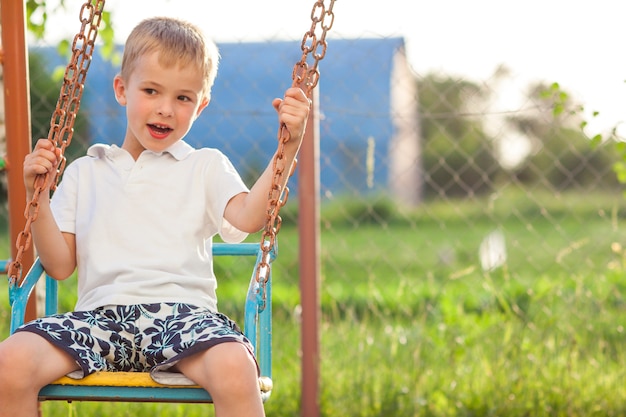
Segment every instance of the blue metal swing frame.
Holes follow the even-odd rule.
[[[148,373],[124,372],[100,372],[80,380],[75,380],[65,377],[43,388],[39,394],[39,400],[92,401],[151,402],[204,403],[212,403],[210,393],[198,386],[161,385],[151,380]],[[276,243],[267,253],[257,243],[213,243],[213,256],[257,256],[248,288],[244,308],[244,333],[256,349],[256,355],[260,370],[259,384],[263,401],[267,400],[271,394],[272,360],[272,290],[271,269],[267,266],[276,259],[277,249]],[[28,299],[40,278],[45,275],[45,315],[57,314],[58,308],[58,282],[46,274],[40,262],[37,258],[20,285],[9,284],[9,297],[11,305],[11,334],[23,323]],[[258,283],[266,279],[266,286]]]

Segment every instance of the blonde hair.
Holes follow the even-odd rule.
[[[194,65],[202,72],[204,81],[203,93],[210,98],[210,92],[217,74],[219,58],[219,52],[217,46],[211,41],[206,39],[198,27],[186,21],[167,17],[154,17],[142,21],[133,29],[126,42],[123,55],[120,74],[122,78],[127,79],[134,69],[137,59],[146,54],[158,51],[160,64],[166,67]]]

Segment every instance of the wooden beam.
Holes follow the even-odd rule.
[[[30,120],[30,106],[28,60],[28,53],[25,37],[26,26],[25,11],[25,2],[13,0],[0,0],[0,11],[4,92],[6,139],[6,154],[8,190],[9,220],[9,233],[12,245],[11,256],[14,260],[17,252],[15,243],[19,234],[24,228],[25,223],[24,212],[26,205],[26,193],[23,181],[23,160],[30,151],[32,146]],[[34,251],[32,246],[23,253],[22,263],[25,274],[34,262]],[[26,311],[26,321],[35,318],[37,314],[36,297],[32,296]]]

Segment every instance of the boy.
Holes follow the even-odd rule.
[[[37,221],[32,224],[33,241],[47,273],[56,279],[66,279],[78,268],[78,301],[74,312],[36,320],[23,326],[0,346],[0,416],[37,416],[37,393],[43,386],[64,375],[79,378],[99,370],[149,371],[157,382],[165,370],[178,371],[213,395],[216,416],[264,416],[257,379],[258,372],[251,345],[227,317],[217,312],[216,281],[212,271],[211,238],[218,232],[226,242],[238,242],[263,227],[268,193],[273,179],[271,163],[249,191],[225,155],[214,149],[195,150],[182,140],[203,110],[207,107],[218,64],[218,51],[192,24],[171,18],[151,18],[140,23],[131,33],[126,44],[120,74],[113,79],[115,99],[126,108],[127,126],[122,146],[93,145],[84,156],[68,166],[52,200],[42,192]],[[285,166],[291,167],[301,143],[311,102],[299,88],[289,88],[282,99],[273,100],[280,124],[284,124],[292,137],[285,145]],[[24,179],[29,201],[33,196],[35,176],[54,172],[60,153],[50,141],[42,138],[24,161]]]

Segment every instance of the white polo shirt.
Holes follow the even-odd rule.
[[[225,242],[241,242],[248,234],[233,227],[223,217],[226,205],[233,196],[248,190],[228,158],[216,149],[194,149],[185,142],[179,141],[161,154],[144,151],[136,161],[124,150],[119,147],[99,144],[89,148],[87,154],[67,166],[62,180],[52,198],[51,207],[61,231],[75,234],[77,248],[78,292],[77,311],[89,310],[106,305],[123,305],[147,303],[172,302],[188,303],[217,311],[216,286],[211,253],[212,237],[219,233]]]

